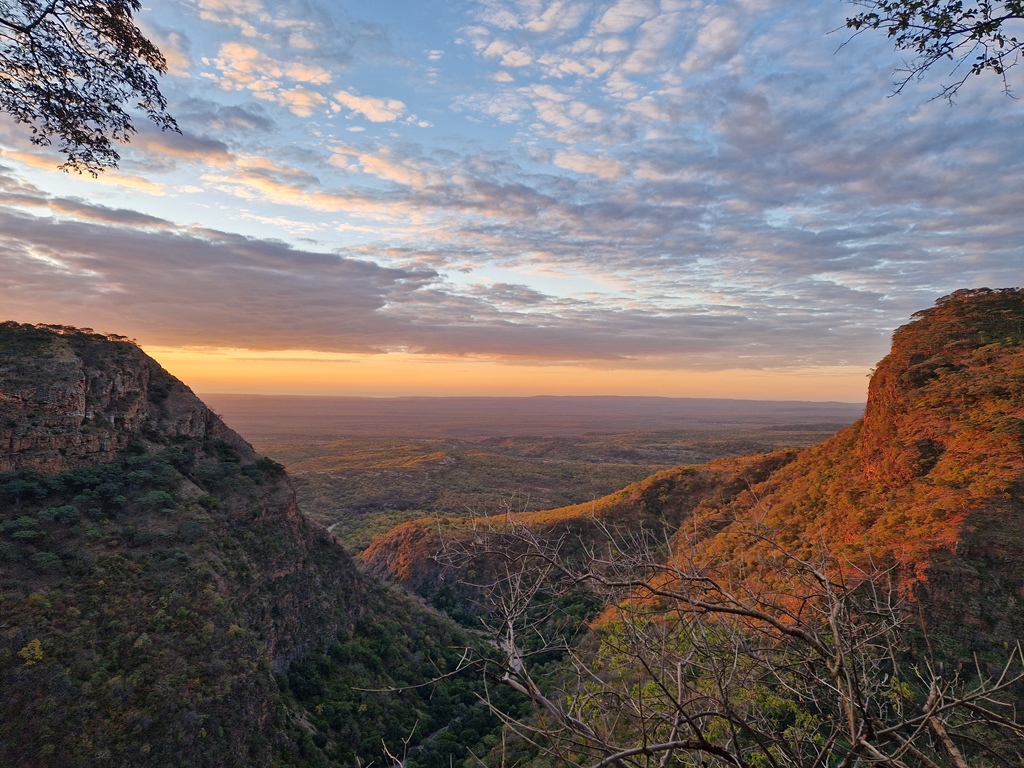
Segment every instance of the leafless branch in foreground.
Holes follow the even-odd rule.
[[[649,532],[614,529],[591,520],[600,537],[534,531],[506,517],[478,519],[469,535],[448,541],[440,559],[478,599],[488,646],[469,663],[532,701],[535,713],[524,720],[499,711],[509,730],[535,752],[538,765],[573,764],[622,767],[727,766],[734,768],[807,768],[1019,766],[1024,758],[1024,730],[1013,708],[1012,689],[1024,683],[1024,657],[1019,646],[1010,649],[1001,667],[943,664],[933,658],[910,608],[899,595],[893,572],[869,562],[868,568],[837,562],[822,549],[813,557],[787,551],[776,532],[755,523],[732,532],[734,558],[680,536],[672,544]],[[581,638],[572,634],[565,607],[583,592],[605,608]],[[500,754],[477,758],[486,765],[502,765],[507,744]]]

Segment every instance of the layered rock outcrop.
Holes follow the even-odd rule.
[[[47,472],[62,471],[76,466],[113,460],[132,439],[147,432],[167,438],[184,437],[200,439],[210,436],[229,441],[241,450],[252,451],[181,382],[169,374],[128,339],[58,326],[29,326],[9,322],[0,324],[0,453],[0,472],[27,467]]]

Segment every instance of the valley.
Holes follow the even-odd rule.
[[[384,400],[209,397],[213,409],[126,338],[60,326],[0,323],[0,762],[27,768],[206,767],[554,768],[558,766],[841,768],[872,764],[903,768],[1010,768],[1024,761],[1024,653],[1024,535],[1024,291],[977,289],[947,295],[894,333],[892,348],[873,374],[866,405],[590,398]]]
[[[205,400],[261,452],[286,467],[305,513],[332,529],[353,551],[361,551],[377,536],[402,522],[429,516],[485,516],[513,511],[535,511],[593,500],[664,469],[684,464],[701,464],[718,458],[814,445],[861,416],[863,404],[614,397],[486,398],[334,398],[204,395]]]

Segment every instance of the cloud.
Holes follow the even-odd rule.
[[[92,181],[96,184],[104,186],[115,187],[155,196],[163,196],[167,191],[167,185],[151,181],[145,177],[117,170],[107,170]],[[0,148],[0,155],[6,159],[13,160],[25,166],[53,172],[63,159],[53,153],[34,149],[25,151],[14,149],[6,149]]]
[[[483,289],[484,293],[491,299],[514,304],[527,305],[542,304],[550,299],[540,292],[523,285],[503,283],[496,283]]]
[[[57,221],[4,213],[0,251],[11,268],[0,279],[0,293],[13,299],[4,307],[12,316],[35,320],[46,314],[80,324],[87,313],[109,328],[125,327],[128,333],[165,345],[240,345],[254,349],[294,348],[308,332],[306,347],[351,351],[374,351],[387,336],[388,318],[373,316],[392,299],[397,300],[436,279],[434,273],[382,268],[367,262],[296,250],[281,243],[261,241],[220,232],[188,230],[165,225],[160,231],[104,226],[78,221]],[[251,314],[256,308],[263,318],[254,324]],[[104,305],[97,313],[91,303],[99,301]]]
[[[405,113],[406,105],[399,100],[387,98],[363,97],[346,90],[335,92],[333,98],[337,103],[334,108],[339,111],[342,106],[364,117],[372,122],[381,123],[395,121]]]
[[[533,62],[533,55],[526,49],[522,48],[515,50],[511,50],[504,54],[501,59],[501,66],[512,68],[518,68],[528,66]]]
[[[530,32],[549,33],[563,33],[578,27],[585,18],[588,12],[588,7],[586,3],[578,2],[564,2],[560,0],[556,0],[522,26]]]
[[[89,205],[54,202],[67,218],[46,218],[0,209],[0,253],[7,267],[0,277],[0,290],[10,317],[24,321],[84,324],[134,336],[149,344],[235,347],[266,350],[303,348],[329,352],[409,351],[436,354],[560,362],[664,360],[667,365],[709,366],[722,347],[745,348],[780,325],[760,326],[749,310],[730,307],[667,311],[663,308],[620,308],[597,301],[558,299],[527,285],[502,283],[466,291],[445,282],[436,271],[420,268],[385,268],[358,258],[306,251],[275,241],[261,240],[208,229],[184,228],[154,218],[136,219],[115,210],[91,210]],[[791,333],[821,334],[813,311],[786,319]],[[769,345],[755,358],[761,364],[779,361],[794,350],[788,342]],[[815,356],[827,358],[835,342],[850,343],[848,334],[834,340],[822,339]]]
[[[237,27],[244,36],[253,38],[261,36],[256,25],[270,23],[272,20],[261,0],[194,0],[201,20]]]
[[[324,85],[329,84],[332,80],[332,76],[327,70],[320,66],[302,62],[295,62],[287,65],[284,71],[286,76],[295,82],[312,85]]]
[[[486,25],[506,30],[515,29],[521,27],[522,23],[515,11],[507,5],[496,0],[481,0],[476,15]]]
[[[482,115],[508,124],[517,123],[522,120],[525,114],[531,107],[530,103],[522,94],[514,92],[510,93],[506,92],[499,97],[488,94],[478,93],[466,96],[456,97],[451,106],[454,111]],[[514,82],[514,76],[501,72],[491,76],[495,81],[503,83],[508,82]]]
[[[223,105],[207,99],[191,98],[179,104],[175,110],[180,125],[191,124],[199,126],[205,131],[250,136],[254,133],[268,133],[276,129],[276,124],[265,112],[264,108],[259,104],[236,105]]]
[[[214,188],[245,200],[266,202],[315,211],[332,212],[366,209],[366,201],[354,194],[322,191],[310,183],[296,178],[290,174],[279,174],[267,169],[256,166],[247,167],[243,165],[229,173],[208,173],[203,175],[202,180]]]
[[[670,56],[669,52],[676,40],[678,30],[683,19],[682,13],[666,13],[644,22],[639,29],[635,46],[621,67],[624,72],[632,75],[653,73],[662,70]]]
[[[326,107],[328,103],[327,99],[319,93],[300,87],[282,90],[273,95],[265,97],[285,107],[298,117],[309,117]]]
[[[221,45],[216,57],[212,59],[204,59],[204,63],[214,65],[222,74],[217,80],[218,84],[226,90],[238,90],[247,89],[257,91],[265,91],[279,87],[280,81],[286,74],[287,65],[270,57],[254,46],[240,42],[229,42]]]
[[[144,35],[156,45],[165,59],[168,75],[184,78],[188,78],[193,62],[190,52],[191,42],[187,36],[181,31],[166,29],[159,25],[153,23],[147,15],[143,14],[135,18]]]
[[[168,22],[166,29],[189,29],[188,54],[204,64],[205,76],[167,80],[184,133],[180,138],[145,127],[123,153],[122,171],[95,185],[39,173],[61,162],[57,151],[30,145],[22,125],[0,133],[5,163],[57,195],[0,172],[1,304],[33,317],[218,344],[312,344],[321,349],[399,349],[544,361],[599,360],[640,367],[874,363],[894,326],[941,294],[966,285],[1014,285],[1024,267],[1023,195],[1012,183],[1024,170],[1019,134],[1022,107],[991,89],[973,89],[958,108],[927,102],[928,87],[887,100],[891,56],[884,39],[840,47],[826,32],[842,23],[842,7],[805,0],[637,1],[487,0],[445,38],[396,20],[391,27],[350,19],[328,4],[198,0],[196,28]],[[176,217],[261,232],[275,231],[285,243],[180,226],[159,216]],[[372,83],[391,82],[399,98],[381,96]]]
[[[656,12],[655,5],[647,0],[619,0],[604,12],[593,28],[596,34],[614,34],[626,32],[639,26],[644,22],[653,17]]]
[[[49,200],[46,206],[55,214],[67,216],[80,221],[88,221],[122,227],[167,229],[171,226],[166,220],[153,216],[126,209],[114,209],[87,203],[81,200],[62,198]]]
[[[614,181],[623,177],[627,171],[621,163],[604,157],[587,155],[582,153],[561,150],[555,153],[553,161],[556,166],[579,173],[593,175],[606,181]]]
[[[331,84],[333,77],[332,73],[319,63],[299,58],[288,60],[272,57],[261,48],[244,41],[229,41],[220,45],[216,56],[203,58],[203,64],[215,68],[218,74],[204,73],[202,77],[214,81],[222,90],[235,91],[250,90],[256,98],[277,104],[297,117],[308,118],[325,109],[328,104],[327,96],[313,89]],[[292,31],[288,34],[291,49],[285,52],[292,56],[296,49],[309,51],[309,56],[322,52],[316,43],[299,36],[300,45],[296,45],[296,32]]]
[[[440,181],[433,169],[423,162],[410,158],[395,157],[389,150],[381,150],[375,153],[363,151],[352,147],[338,146],[330,160],[331,164],[337,167],[356,169],[367,174],[408,187],[419,189]]]
[[[742,33],[735,19],[723,15],[710,17],[702,26],[683,64],[683,68],[689,71],[707,70],[728,60],[738,53],[743,39]]]
[[[139,125],[139,129],[130,146],[132,154],[143,153],[147,160],[166,168],[176,163],[205,164],[222,168],[229,166],[234,162],[233,154],[227,145],[218,139],[186,131],[180,133],[161,131],[148,123]]]
[[[482,49],[481,54],[484,58],[493,59],[498,59],[501,67],[518,68],[530,65],[533,61],[533,56],[526,47],[518,47],[506,40],[498,38],[491,41],[487,46]]]

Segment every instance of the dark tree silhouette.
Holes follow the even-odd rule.
[[[144,36],[132,18],[141,6],[139,0],[0,0],[0,109],[30,127],[33,144],[50,145],[55,139],[66,159],[60,168],[95,175],[105,168],[116,167],[120,157],[113,143],[127,142],[136,131],[128,109],[138,108],[162,129],[178,131],[176,123],[166,110],[166,101],[158,86],[157,77],[166,71],[166,61],[157,47]]]
[[[884,30],[897,49],[908,52],[912,57],[902,69],[898,70],[897,93],[908,83],[944,61],[951,62],[951,79],[942,89],[939,95],[951,101],[959,90],[972,75],[990,72],[1002,78],[1004,90],[1011,90],[1005,73],[1019,62],[1024,38],[1024,0],[965,2],[961,0],[848,0],[853,4],[867,9],[847,19],[847,27],[858,32],[869,30]]]

